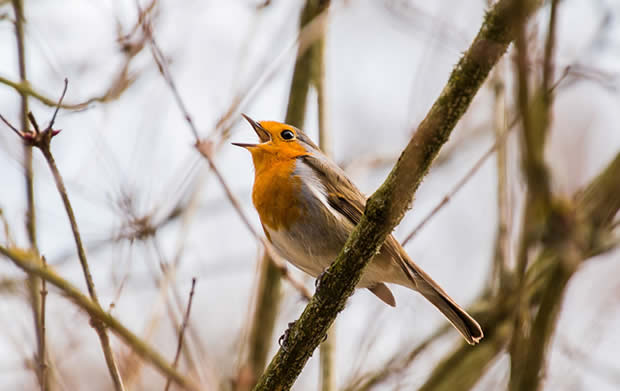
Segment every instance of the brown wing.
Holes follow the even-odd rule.
[[[311,154],[300,157],[306,164],[313,169],[326,190],[328,201],[333,208],[346,217],[355,225],[359,223],[365,207],[366,198],[346,176],[342,169],[324,156]]]
[[[327,200],[330,206],[349,220],[353,225],[357,225],[361,219],[365,206],[366,198],[346,176],[344,172],[336,165],[324,157],[318,157],[314,155],[306,155],[301,158],[314,170],[327,190]],[[396,303],[393,295],[389,288],[383,283],[378,283],[368,288],[368,289],[379,298],[387,304],[394,307]]]

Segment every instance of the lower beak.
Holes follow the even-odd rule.
[[[257,146],[257,144],[242,143],[231,143],[232,145],[248,149],[251,148],[252,148]]]

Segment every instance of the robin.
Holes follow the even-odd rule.
[[[252,201],[258,213],[265,233],[268,239],[282,255],[297,267],[314,277],[318,276],[331,265],[362,216],[367,199],[349,179],[344,172],[319,149],[304,132],[292,126],[274,121],[257,122],[243,114],[261,140],[259,144],[233,143],[250,151],[255,169],[255,176],[252,194]],[[440,311],[470,344],[476,344],[484,336],[480,325],[447,294],[431,277],[415,264],[393,236],[389,235],[379,252],[368,265],[357,287],[366,288],[388,305],[395,306],[395,298],[386,283],[393,283],[418,291]]]

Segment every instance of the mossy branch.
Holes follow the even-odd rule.
[[[145,342],[127,328],[114,317],[104,310],[100,306],[74,286],[54,272],[51,267],[42,266],[41,262],[36,254],[16,248],[7,248],[0,245],[0,253],[10,259],[17,266],[30,275],[38,276],[59,289],[64,295],[89,314],[92,320],[103,324],[117,335],[143,359],[151,363],[162,375],[171,379],[179,386],[187,390],[198,391],[199,387],[191,380],[182,375],[168,363],[164,357],[155,351]]]
[[[321,280],[316,293],[300,317],[288,331],[285,346],[280,349],[261,378],[254,390],[289,390],[315,349],[319,344],[358,283],[365,267],[379,249],[387,236],[400,221],[413,200],[413,196],[422,179],[458,121],[466,110],[491,69],[503,54],[514,37],[515,25],[512,15],[517,0],[501,0],[488,13],[478,34],[453,71],[446,86],[426,117],[421,123],[390,174],[383,184],[368,200],[364,215],[335,261]],[[537,1],[526,2],[530,13],[539,5]]]

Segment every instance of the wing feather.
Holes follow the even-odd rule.
[[[346,176],[342,169],[326,158],[319,155],[309,154],[300,157],[315,173],[326,190],[328,202],[331,206],[348,219],[355,225],[359,223],[365,207],[366,198],[359,190]]]

